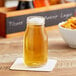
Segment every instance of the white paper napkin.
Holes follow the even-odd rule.
[[[33,68],[29,67],[25,65],[24,66],[23,58],[17,58],[17,59],[14,63],[10,68],[12,70],[23,70],[36,71],[52,71],[54,68],[57,62],[57,60],[49,59],[48,60],[47,64],[41,67]]]

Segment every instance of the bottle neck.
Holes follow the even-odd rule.
[[[27,18],[27,29],[30,31],[40,31],[44,30],[45,20],[45,18],[41,16],[31,16]]]
[[[45,31],[45,27],[42,25],[34,25],[30,26],[32,25],[27,25],[27,27],[26,31],[30,33],[30,32],[34,32],[38,33],[36,32],[41,33]]]

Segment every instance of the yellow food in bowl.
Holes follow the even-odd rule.
[[[76,17],[72,17],[68,19],[66,23],[62,25],[62,27],[70,29],[76,29]]]

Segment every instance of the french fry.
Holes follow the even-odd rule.
[[[71,27],[70,23],[66,23],[65,26],[65,28],[67,28],[71,29]]]
[[[71,17],[71,18],[67,20],[67,22],[62,26],[65,28],[72,29],[76,29],[76,17]]]
[[[71,26],[75,29],[76,29],[76,24],[75,26],[72,22]]]

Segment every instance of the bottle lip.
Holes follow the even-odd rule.
[[[27,24],[30,25],[45,25],[45,17],[41,16],[30,16],[28,17],[27,18]]]

